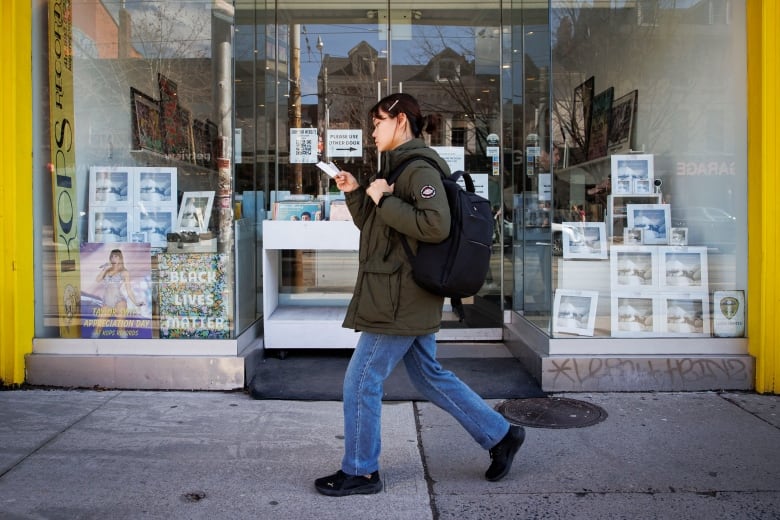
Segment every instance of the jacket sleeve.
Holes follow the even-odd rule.
[[[373,202],[367,194],[365,187],[361,185],[355,190],[345,194],[345,199],[354,223],[361,231],[365,224],[369,210],[368,204],[374,206]]]
[[[421,162],[410,165],[396,181],[393,196],[384,201],[377,209],[379,217],[388,225],[400,233],[418,241],[437,243],[448,237],[450,229],[450,213],[446,195],[439,172],[430,165]]]

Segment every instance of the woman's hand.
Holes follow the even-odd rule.
[[[359,184],[355,178],[352,174],[343,170],[334,176],[334,179],[339,190],[346,193],[353,191],[359,187]]]
[[[393,193],[394,185],[388,185],[386,179],[382,178],[378,178],[371,183],[365,192],[372,198],[372,200],[378,205],[382,198],[386,193]]]

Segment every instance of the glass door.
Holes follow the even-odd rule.
[[[474,176],[478,190],[495,204],[497,225],[493,265],[486,284],[477,296],[464,300],[463,320],[446,304],[443,337],[454,340],[500,339],[504,301],[502,294],[503,261],[501,202],[503,175],[501,166],[500,29],[500,5],[456,5],[451,2],[405,3],[370,2],[327,4],[296,0],[279,0],[275,8],[252,2],[237,15],[245,24],[238,24],[237,47],[236,78],[237,119],[245,122],[254,139],[243,138],[243,155],[252,158],[237,169],[237,184],[253,195],[262,192],[264,200],[256,202],[266,213],[254,212],[257,220],[277,218],[282,196],[303,203],[321,204],[322,213],[315,218],[337,220],[340,194],[332,180],[314,165],[319,160],[331,161],[364,180],[375,173],[378,162],[367,115],[369,108],[388,93],[403,91],[416,97],[432,124],[423,137],[449,161],[453,170],[462,169]],[[346,304],[352,291],[357,257],[352,251],[283,251],[279,293],[280,304],[327,306]],[[242,48],[246,61],[238,59]]]

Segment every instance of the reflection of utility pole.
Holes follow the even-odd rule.
[[[301,128],[301,121],[300,58],[300,25],[294,23],[291,27],[290,40],[289,82],[290,86],[288,102],[289,122],[289,128]],[[293,179],[294,183],[291,189],[292,193],[300,194],[303,193],[303,172],[301,163],[290,164],[293,171]],[[295,143],[290,142],[290,146],[294,146]]]

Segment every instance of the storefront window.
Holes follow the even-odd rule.
[[[552,1],[549,20],[549,70],[526,52],[522,120],[526,153],[521,191],[516,191],[516,204],[522,207],[523,256],[525,275],[523,298],[514,307],[553,337],[698,337],[743,335],[744,331],[744,291],[747,285],[747,162],[745,20],[745,2],[629,2],[582,6],[580,2]],[[528,253],[530,243],[544,251],[539,256],[540,274],[529,280],[534,263]],[[742,331],[731,319],[734,308],[740,311]],[[535,314],[533,307],[541,294],[542,310]],[[549,292],[531,290],[538,280]],[[523,42],[533,38],[526,23]]]
[[[39,306],[36,336],[104,339],[233,338],[257,316],[253,301],[242,322],[237,321],[237,271],[246,271],[250,287],[255,282],[253,270],[236,263],[236,245],[243,238],[237,229],[233,188],[234,153],[241,157],[233,138],[233,7],[230,2],[199,1],[165,1],[49,3],[40,27],[47,27],[49,62],[39,74],[50,95],[38,121],[41,135],[50,136],[51,151],[42,148],[38,163],[51,165],[49,181],[35,185],[40,249],[37,254]]]

